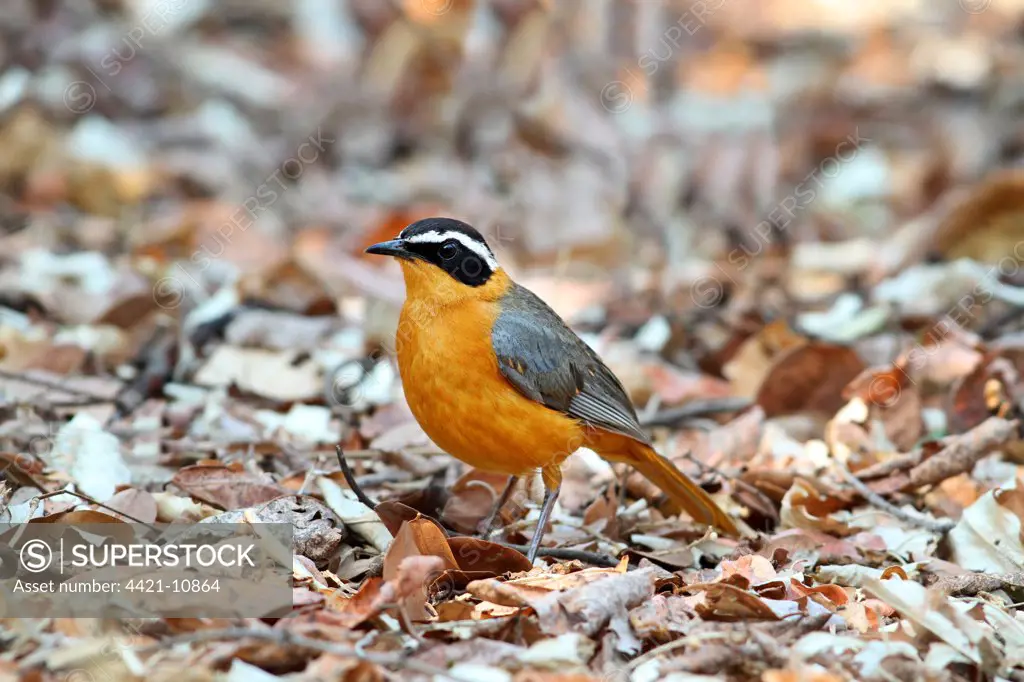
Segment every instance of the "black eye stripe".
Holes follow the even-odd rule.
[[[493,274],[493,270],[488,263],[472,250],[453,240],[449,240],[442,243],[410,241],[406,243],[406,248],[422,257],[426,261],[448,273],[451,277],[469,286],[479,286],[485,284]]]

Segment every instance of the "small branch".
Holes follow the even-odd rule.
[[[569,561],[576,560],[602,567],[616,567],[620,562],[612,556],[588,551],[565,548],[542,548],[538,549],[537,556]],[[529,545],[522,545],[503,543],[497,543],[525,554],[529,551]]]
[[[922,451],[919,449],[910,453],[899,455],[887,460],[864,468],[858,471],[857,475],[860,480],[873,480],[887,477],[894,473],[900,472],[914,467],[919,464],[922,458]]]
[[[125,517],[135,522],[145,526],[158,533],[157,528],[127,513],[105,504],[85,494],[70,490],[62,489],[45,493],[35,497],[40,500],[65,494],[71,495],[79,498],[89,503],[100,507]]]
[[[862,481],[849,471],[845,464],[838,463],[837,467],[843,477],[867,502],[897,518],[910,524],[930,531],[945,534],[954,528],[956,524],[949,520],[936,520],[930,519],[916,512],[911,512],[900,508],[886,500],[880,495],[872,490]]]
[[[106,403],[115,401],[113,397],[107,397],[83,390],[77,389],[64,385],[57,381],[52,381],[27,375],[22,373],[0,370],[0,379],[4,379],[21,382],[29,384],[70,395],[85,400],[94,401],[90,404]]]
[[[616,567],[620,561],[611,555],[567,548],[548,548],[540,547],[537,552],[537,556],[569,561],[576,560],[603,567]],[[529,545],[515,544],[482,539],[474,535],[465,534],[449,529],[438,519],[425,515],[423,515],[438,524],[447,537],[469,537],[500,545],[526,554],[529,550]]]
[[[360,502],[372,509],[376,509],[377,503],[368,497],[356,480],[347,462],[344,451],[339,443],[335,447],[340,468],[347,483],[352,491]]]
[[[963,473],[969,473],[978,461],[1016,436],[1019,423],[1014,420],[1008,420],[997,417],[991,417],[966,433],[948,436],[941,441],[942,449],[925,459],[921,449],[868,467],[858,472],[858,479],[889,479],[871,484],[881,492],[887,493],[899,490],[910,490],[923,486],[936,484]]]
[[[978,461],[1016,436],[1019,423],[1014,420],[1007,420],[997,417],[991,417],[970,431],[947,439],[942,450],[912,469],[909,474],[909,481],[906,488],[914,488],[938,483],[963,473],[970,473]]]
[[[964,575],[945,577],[933,583],[931,587],[950,596],[975,596],[983,592],[990,592],[1008,587],[1020,589],[1024,588],[1024,571],[1006,574],[969,573]]]
[[[680,406],[666,409],[658,412],[648,417],[641,417],[640,422],[642,427],[661,426],[672,426],[684,420],[711,415],[739,411],[745,409],[751,405],[751,401],[747,398],[733,397],[693,401]]]
[[[458,682],[472,682],[466,678],[455,676],[448,671],[408,657],[401,653],[380,653],[368,652],[358,647],[351,647],[299,635],[284,629],[227,628],[203,630],[169,637],[153,644],[135,648],[135,653],[144,654],[167,649],[178,644],[187,644],[223,640],[255,639],[284,646],[302,647],[316,651],[342,657],[354,658],[385,667],[395,667],[404,668],[421,674],[436,676]]]
[[[416,642],[419,647],[429,646],[429,642],[420,634],[411,620],[403,604],[399,603],[393,606],[397,610],[400,622],[407,633]]]

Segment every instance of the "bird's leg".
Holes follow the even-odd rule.
[[[555,503],[559,493],[560,487],[552,489],[546,489],[540,515],[536,529],[530,545],[527,557],[531,565],[535,560]]]
[[[487,540],[492,531],[494,523],[500,512],[510,498],[517,482],[518,476],[510,476],[508,481],[504,489],[490,513],[485,521],[482,533],[480,537]]]
[[[545,490],[540,516],[527,556],[531,564],[534,562],[555,504],[559,494],[562,477],[560,466],[555,463],[542,469],[541,474]]]

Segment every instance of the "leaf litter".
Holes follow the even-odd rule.
[[[230,680],[493,680],[503,682],[761,680],[765,682],[1024,679],[1024,500],[1022,492],[1024,153],[1019,127],[1022,1],[830,6],[792,0],[602,3],[586,9],[535,0],[433,0],[193,4],[162,13],[159,31],[147,23],[159,2],[13,4],[0,21],[0,520],[19,523],[292,523],[293,614],[274,621],[189,618],[120,621],[0,619],[0,675],[27,680],[225,679]],[[665,512],[658,488],[585,450],[571,457],[541,558],[531,567],[523,553],[538,521],[538,481],[523,481],[498,515],[500,531],[477,538],[505,480],[458,464],[430,443],[405,404],[392,353],[402,281],[395,267],[360,253],[420,217],[451,214],[480,226],[513,277],[538,291],[600,352],[623,381],[660,451],[701,484],[745,529],[742,539],[723,538]]]

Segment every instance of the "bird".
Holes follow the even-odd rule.
[[[654,449],[621,382],[598,356],[540,297],[512,280],[476,228],[453,218],[432,216],[409,224],[393,239],[369,246],[365,253],[397,258],[407,287],[395,337],[395,350],[403,389],[410,411],[429,438],[443,451],[479,470],[510,477],[485,525],[488,532],[519,478],[540,473],[544,488],[540,517],[526,557],[534,563],[562,483],[561,464],[576,450],[585,446],[612,463],[628,463],[661,489],[670,500],[673,513],[685,510],[694,520],[736,537],[738,527],[708,494]]]

